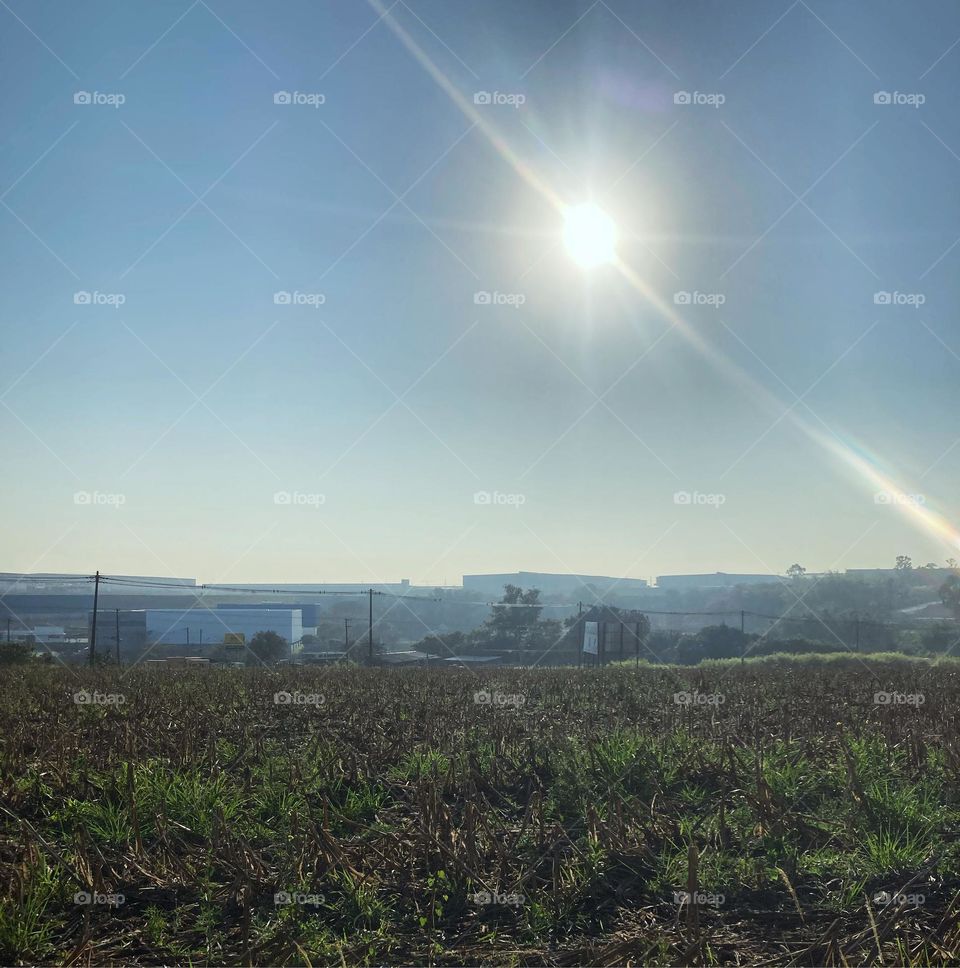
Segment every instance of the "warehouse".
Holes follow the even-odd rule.
[[[302,614],[299,608],[274,607],[255,609],[233,609],[213,611],[205,608],[181,609],[155,609],[98,611],[97,636],[98,644],[108,650],[115,648],[118,622],[121,655],[154,644],[203,646],[223,643],[225,633],[242,634],[247,642],[259,631],[272,631],[281,636],[288,644],[295,645],[301,642],[303,634]]]
[[[223,609],[264,610],[283,608],[300,609],[304,628],[314,627],[318,625],[322,607],[315,602],[302,603],[294,602],[280,603],[276,602],[248,603],[236,603],[229,602],[217,604],[216,609]]]
[[[149,643],[203,645],[223,642],[225,633],[243,634],[247,642],[259,631],[271,631],[277,633],[289,644],[299,643],[303,635],[302,614],[300,609],[273,607],[275,608],[217,610],[193,609],[185,613],[176,609],[145,609],[146,636]]]

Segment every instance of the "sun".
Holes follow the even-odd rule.
[[[616,257],[617,229],[613,219],[593,203],[584,203],[567,207],[564,213],[563,239],[568,253],[575,262],[584,269],[589,269],[613,262]]]

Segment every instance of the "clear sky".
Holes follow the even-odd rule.
[[[795,560],[814,570],[960,558],[952,525],[958,515],[960,180],[960,11],[954,3],[522,1],[232,2],[83,3],[5,1],[0,9],[0,190],[3,455],[0,569],[193,575],[205,580],[368,579],[457,582],[463,572],[524,569],[638,576],[687,571],[782,571]],[[618,223],[618,263],[585,271],[562,244],[562,205],[593,200]]]

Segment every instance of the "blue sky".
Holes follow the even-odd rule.
[[[960,126],[955,108],[960,48],[960,12],[950,3],[710,3],[402,2],[378,9],[365,3],[22,3],[0,7],[0,98],[6,123],[0,144],[2,280],[3,569],[176,573],[214,580],[372,578],[455,582],[463,572],[526,569],[640,576],[681,571],[781,571],[797,559],[812,570],[888,564],[902,552],[921,562],[956,556],[957,401]],[[584,272],[559,245],[562,215],[492,143],[498,137],[553,195],[571,204],[594,198],[619,224],[619,260],[686,323],[681,327],[612,265]],[[861,461],[858,470],[796,424],[794,415]],[[322,105],[274,103],[279,91],[322,96]],[[426,59],[467,102],[465,111],[423,66]],[[864,463],[901,491],[890,503]],[[275,304],[277,291],[317,296],[299,304]],[[509,103],[473,104],[476,92],[499,92]],[[930,512],[925,523],[903,503],[903,492]],[[501,304],[477,304],[477,292],[502,294]]]

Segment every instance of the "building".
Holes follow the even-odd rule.
[[[223,643],[225,633],[243,634],[248,643],[258,631],[274,631],[289,644],[299,643],[303,635],[302,615],[299,608],[280,607],[254,609],[192,609],[186,612],[175,609],[144,609],[147,641],[152,644],[181,644],[198,645]]]
[[[603,596],[612,592],[627,592],[648,589],[648,581],[637,578],[622,578],[577,574],[562,574],[519,571],[514,573],[463,575],[463,589],[485,594],[501,595],[505,585],[510,584],[527,589],[536,588],[545,594],[566,595],[576,595],[586,592]]]
[[[255,582],[239,583],[217,583],[216,588],[230,590],[250,590],[258,592],[279,592],[291,595],[320,592],[328,595],[365,593],[371,588],[375,591],[388,592],[392,594],[408,594],[412,588],[409,579],[402,579],[398,582],[358,582],[298,583],[259,583]]]
[[[274,606],[269,608],[249,609],[217,609],[197,608],[189,609],[169,608],[99,611],[97,621],[97,649],[111,652],[116,648],[118,619],[121,655],[155,644],[203,646],[223,643],[226,633],[241,634],[247,643],[259,631],[273,631],[291,645],[299,644],[304,633],[300,608]]]
[[[780,582],[786,580],[779,576],[771,574],[733,574],[719,572],[711,574],[672,575],[658,576],[656,580],[657,588],[663,590],[685,590],[705,588],[730,588],[739,585],[750,585]]]
[[[318,619],[324,607],[316,602],[309,602],[281,603],[275,602],[251,603],[222,603],[217,605],[216,609],[270,610],[280,608],[300,609],[302,617],[302,622],[304,629],[310,628],[315,629],[319,623]]]
[[[8,592],[14,590],[21,593],[29,591],[49,595],[77,592],[92,594],[92,576],[66,573],[0,573],[0,591]],[[177,590],[178,586],[196,586],[196,578],[185,578],[150,576],[118,576],[112,576],[127,584],[112,586],[111,590],[135,591],[139,594],[168,594]],[[111,586],[105,581],[101,586],[101,591]]]

